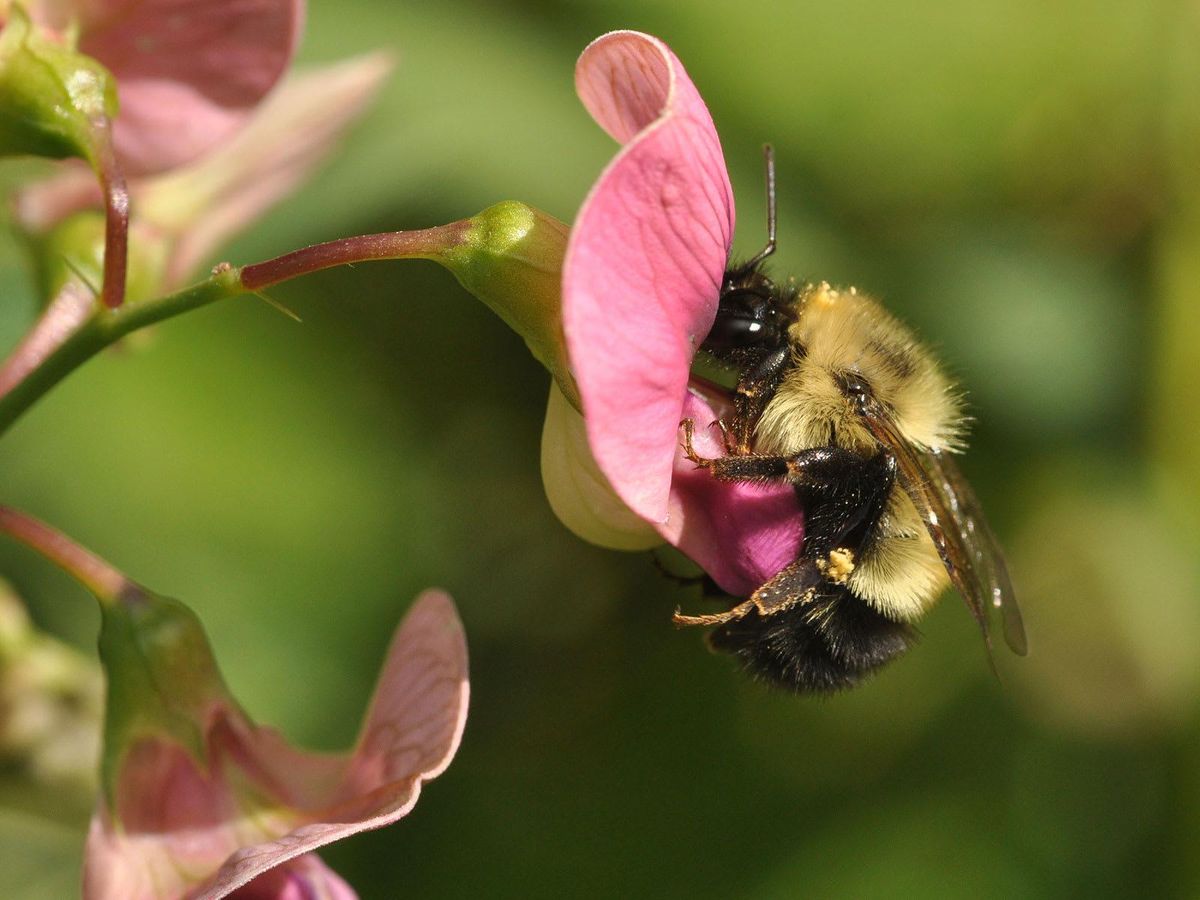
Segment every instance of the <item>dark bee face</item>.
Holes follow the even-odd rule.
[[[733,269],[726,273],[713,326],[701,347],[719,357],[734,351],[775,349],[786,340],[786,325],[780,301],[780,292],[774,283],[756,268],[745,270]]]

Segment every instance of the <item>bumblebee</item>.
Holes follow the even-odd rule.
[[[770,147],[766,151],[768,196],[768,244],[753,259],[725,271],[715,323],[699,349],[737,372],[732,416],[716,423],[724,433],[726,456],[702,458],[692,449],[693,421],[681,422],[683,451],[690,460],[724,482],[788,483],[794,488],[805,517],[801,556],[727,612],[699,616],[675,615],[676,625],[716,626],[708,638],[715,649],[734,654],[752,675],[799,692],[826,693],[853,686],[915,643],[914,625],[951,582],[964,597],[989,647],[988,614],[993,608],[1002,612],[1006,642],[1019,655],[1027,651],[1024,630],[1001,552],[976,498],[952,457],[963,449],[965,417],[960,393],[909,329],[874,300],[852,288],[840,291],[827,284],[774,283],[762,266],[775,249],[774,163]]]

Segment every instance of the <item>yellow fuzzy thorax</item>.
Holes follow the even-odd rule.
[[[902,437],[921,448],[955,450],[961,447],[964,418],[959,395],[934,360],[909,329],[874,300],[852,289],[839,291],[824,283],[803,289],[796,301],[797,317],[788,330],[793,360],[778,390],[760,418],[755,433],[755,451],[786,456],[810,448],[833,445],[868,457],[879,452],[879,445],[862,422],[853,401],[839,387],[837,375],[851,372],[867,382],[874,397],[889,410]],[[948,581],[943,564],[911,500],[897,483],[876,531],[877,538],[849,575],[850,588],[883,613],[902,620],[913,620],[930,607]]]
[[[957,450],[961,444],[964,419],[959,396],[928,352],[905,325],[893,317],[878,302],[852,288],[841,292],[824,283],[806,288],[797,298],[798,317],[788,330],[793,352],[792,367],[757,425],[756,444],[760,452],[785,454],[832,443],[855,452],[874,453],[877,444],[860,422],[852,401],[843,394],[834,377],[839,373],[854,372],[866,379],[874,396],[890,410],[903,436],[918,447]]]

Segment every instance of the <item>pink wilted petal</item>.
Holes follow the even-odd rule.
[[[676,456],[669,524],[661,530],[662,536],[703,568],[722,589],[735,596],[747,596],[799,556],[803,535],[803,519],[795,492],[788,484],[756,485],[719,482],[709,471],[698,468],[680,453]],[[697,389],[687,392],[683,414],[695,422],[693,447],[700,456],[710,458],[725,455],[719,431],[712,425],[724,410],[714,410],[711,400]]]
[[[101,61],[118,79],[120,107],[113,137],[118,155],[128,175],[145,174],[171,168],[194,158],[230,136],[282,75],[293,54],[303,23],[304,4],[299,0],[85,0],[77,4],[82,26],[81,50]]]
[[[580,391],[592,450],[599,467],[623,501],[638,514],[655,523],[665,524],[677,434],[693,354],[712,325],[734,225],[733,199],[719,140],[707,109],[676,56],[661,41],[643,34],[625,31],[602,36],[585,49],[576,67],[578,94],[599,124],[618,140],[627,143],[592,188],[570,233],[563,274],[563,324],[573,369]]]
[[[276,731],[257,726],[226,702],[215,703],[204,719],[205,766],[200,765],[189,750],[165,738],[146,738],[126,752],[116,792],[117,818],[101,803],[92,821],[85,850],[84,891],[85,900],[217,900],[243,888],[246,897],[354,897],[352,891],[309,854],[316,848],[346,836],[392,823],[414,808],[422,783],[442,773],[458,748],[464,726],[469,692],[465,638],[451,599],[443,592],[427,591],[419,597],[395,634],[355,750],[342,755],[307,753],[290,747]],[[284,874],[260,878],[285,865]]]
[[[374,53],[289,76],[275,93],[265,101],[250,122],[228,142],[191,165],[133,185],[140,216],[165,231],[178,236],[168,263],[167,287],[179,286],[217,246],[291,192],[324,160],[374,96],[392,65],[388,55]]]
[[[233,900],[357,900],[358,895],[343,879],[325,865],[316,854],[308,853],[295,858],[259,876],[228,896]]]
[[[116,805],[122,820],[119,827],[103,800],[92,818],[85,848],[83,897],[87,900],[166,900],[184,897],[190,885],[218,867],[224,859],[237,850],[241,842],[233,826],[239,816],[233,797],[220,773],[203,771],[193,756],[179,744],[151,737],[140,742],[126,754]]]
[[[393,639],[360,739],[336,785],[320,807],[297,810],[307,822],[278,838],[245,848],[229,858],[198,895],[205,900],[215,900],[283,862],[353,833],[385,826],[408,814],[417,801],[422,783],[442,773],[455,754],[462,735],[469,697],[466,644],[452,600],[443,592],[427,591],[418,599]],[[295,770],[273,752],[274,746],[257,747],[261,766],[281,765],[276,774],[294,794],[306,790],[294,776]],[[315,803],[318,798],[309,796],[305,803]],[[326,787],[318,782],[318,794]]]

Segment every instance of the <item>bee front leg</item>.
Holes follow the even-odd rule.
[[[784,457],[759,455],[750,453],[729,455],[722,457],[701,457],[693,447],[695,424],[691,418],[680,421],[682,433],[681,446],[687,459],[700,468],[709,469],[717,479],[731,482],[746,481],[768,483],[787,478],[788,473],[788,459]]]
[[[686,418],[679,423],[682,434],[681,446],[685,457],[699,468],[708,468],[716,459],[699,456],[693,447],[695,427],[694,419]]]
[[[734,432],[726,422],[724,418],[718,418],[714,424],[721,431],[723,445],[727,455],[737,455],[742,449],[737,438],[735,437]]]
[[[749,455],[754,430],[761,415],[778,390],[791,358],[791,350],[785,345],[770,352],[745,372],[738,381],[734,397],[734,416],[728,427],[726,445],[730,455]]]
[[[697,467],[706,468],[713,462],[713,458],[701,457],[693,448],[695,425],[693,420],[689,418],[681,421],[680,426],[683,432],[681,444],[685,457],[694,463]],[[711,424],[719,429],[722,435],[723,446],[727,455],[736,455],[739,451],[730,427],[722,417]]]

